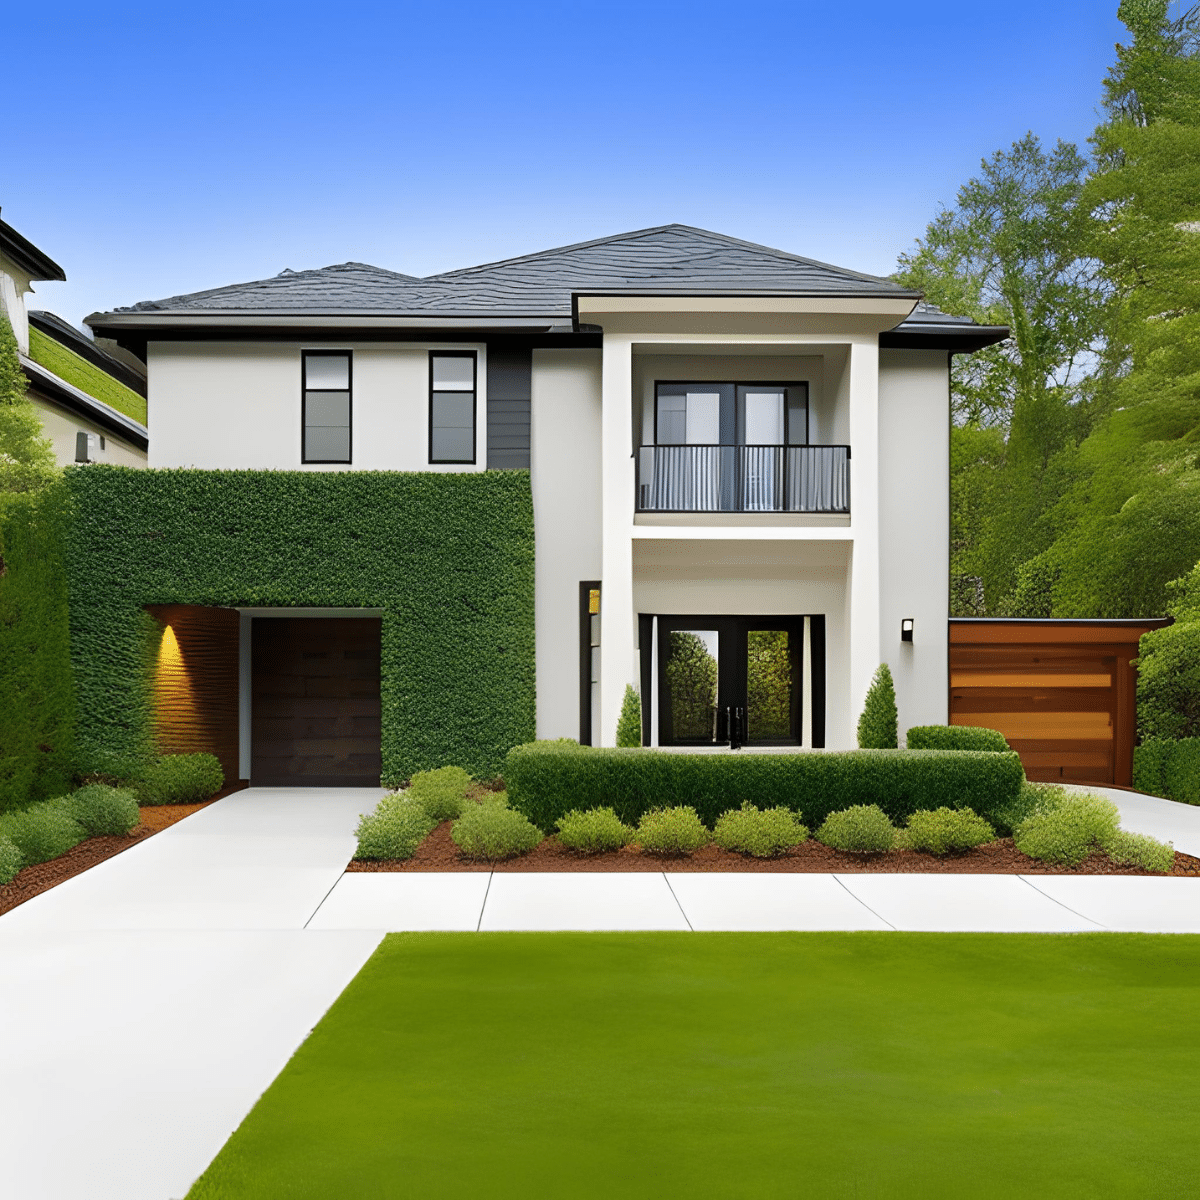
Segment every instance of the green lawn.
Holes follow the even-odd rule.
[[[396,1197],[591,1197],[1160,1196],[1194,1194],[1200,1172],[1200,936],[1064,935],[823,934],[462,934],[389,936],[188,1194],[189,1198]]]

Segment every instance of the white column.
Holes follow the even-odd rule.
[[[632,579],[632,539],[635,480],[633,449],[632,362],[632,339],[625,335],[605,335],[603,343],[602,390],[602,509],[603,517],[600,677],[600,746],[614,746],[617,724],[626,685],[637,680]]]
[[[850,567],[850,725],[840,739],[844,745],[854,746],[856,724],[873,674],[881,660],[880,630],[879,451],[878,351],[876,343],[858,342],[851,345],[849,373],[852,559]]]

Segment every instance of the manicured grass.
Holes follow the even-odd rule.
[[[340,998],[189,1194],[189,1198],[597,1197],[1159,1196],[1188,1194],[1194,1187],[1200,1114],[1200,937],[860,934],[452,934],[391,936]]]

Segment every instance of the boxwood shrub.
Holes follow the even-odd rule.
[[[436,824],[422,805],[411,799],[405,794],[385,796],[372,813],[361,816],[356,830],[357,846],[354,859],[408,859]]]
[[[0,835],[11,839],[20,851],[23,865],[33,865],[55,859],[87,838],[87,831],[60,806],[51,801],[36,804],[25,810],[0,815]]]
[[[420,805],[434,823],[455,819],[461,816],[467,803],[466,794],[471,782],[470,776],[463,768],[448,766],[429,771],[418,772],[412,777],[407,794],[412,800]]]
[[[133,781],[140,803],[148,805],[183,804],[200,803],[209,799],[222,789],[224,777],[218,758],[208,753],[165,755],[149,766]]]
[[[931,811],[920,811],[911,815],[898,840],[900,847],[940,855],[960,852],[995,841],[995,834],[991,825],[968,808],[960,809],[939,808]]]
[[[0,885],[10,882],[16,875],[22,866],[22,853],[12,839],[0,834]]]
[[[691,805],[710,829],[721,814],[748,801],[761,808],[786,807],[797,813],[804,824],[814,829],[832,812],[863,804],[877,804],[896,823],[921,809],[969,807],[996,826],[1003,824],[991,814],[1016,806],[1025,778],[1017,753],[888,750],[779,754],[686,754],[647,749],[562,748],[530,744],[512,749],[503,768],[511,804],[546,832],[569,810],[610,806],[625,824],[635,824],[651,808]]]
[[[67,798],[63,804],[64,810],[92,836],[125,834],[133,830],[139,823],[139,810],[136,795],[132,790],[115,788],[101,784],[90,784],[79,789]]]
[[[906,734],[906,747],[911,750],[927,750],[932,749],[1006,752],[1010,747],[1001,732],[984,727],[957,725],[928,725],[911,727]]]
[[[689,806],[677,806],[671,808],[655,809],[643,814],[637,828],[636,841],[644,853],[672,857],[688,855],[706,845],[710,839],[710,834],[693,808]]]
[[[497,861],[515,857],[534,849],[543,839],[542,833],[521,814],[502,803],[493,801],[469,805],[460,818],[451,826],[451,837],[464,856],[475,860]]]
[[[1133,786],[1139,790],[1188,804],[1200,805],[1200,738],[1184,738],[1177,740],[1151,738],[1135,748],[1133,766]]]
[[[572,810],[557,821],[560,843],[567,848],[582,854],[594,854],[619,850],[635,838],[635,830],[621,821],[610,807],[603,807],[584,811]]]
[[[727,812],[718,818],[715,824],[713,839],[723,849],[760,858],[779,856],[791,848],[807,840],[809,832],[792,810],[782,807],[761,810],[747,802],[739,809]]]
[[[825,845],[837,850],[855,853],[881,853],[891,850],[895,844],[897,831],[882,810],[876,805],[858,805],[829,815],[816,832],[816,838]]]

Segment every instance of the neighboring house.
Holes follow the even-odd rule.
[[[949,357],[1000,341],[1008,331],[940,313],[896,283],[695,228],[670,224],[421,279],[353,262],[93,314],[90,328],[146,361],[151,408],[149,466],[330,471],[474,472],[529,467],[535,514],[537,736],[612,745],[626,684],[640,688],[646,743],[704,745],[737,737],[750,743],[850,748],[866,689],[881,660],[895,676],[902,727],[947,721]],[[242,696],[248,704],[250,656],[243,643]],[[243,714],[241,762],[250,762],[249,727]]]
[[[33,282],[66,279],[63,269],[10,226],[0,220],[0,306],[12,325],[28,387],[28,395],[41,416],[44,432],[52,443],[58,463],[101,461],[130,466],[145,466],[147,449],[145,373],[137,359],[115,347],[111,353],[53,314],[27,310],[26,296],[34,291]]]

